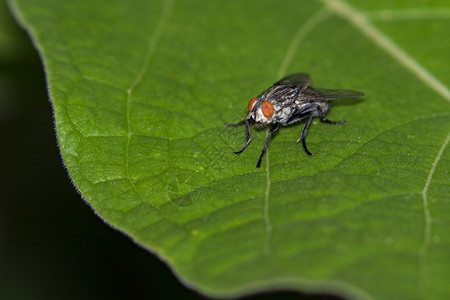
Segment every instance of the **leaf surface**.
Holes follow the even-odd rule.
[[[20,21],[29,31],[45,63],[60,149],[71,178],[85,199],[103,219],[167,261],[182,281],[204,293],[214,296],[234,296],[249,292],[285,287],[305,291],[328,291],[357,299],[440,298],[450,294],[449,229],[450,187],[449,183],[450,95],[447,86],[450,76],[445,67],[449,59],[449,39],[450,18],[444,2],[426,5],[419,1],[409,1],[406,7],[386,1],[347,2],[341,1],[284,1],[282,5],[273,1],[180,1],[73,1],[11,0],[10,5]],[[249,100],[284,75],[295,72],[309,72],[316,87],[359,90],[366,93],[364,100],[336,102],[329,119],[348,121],[344,127],[314,122],[306,141],[315,157],[306,156],[297,141],[302,125],[282,128],[271,142],[261,169],[254,168],[268,130],[253,131],[253,139],[248,149],[237,158],[231,153],[241,148],[245,135],[243,128],[224,128],[223,123],[243,120]]]

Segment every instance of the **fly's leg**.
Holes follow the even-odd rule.
[[[307,134],[311,123],[312,121],[313,116],[314,115],[310,114],[308,120],[307,120],[302,132],[301,136],[297,141],[297,142],[301,140],[303,147],[304,150],[307,155],[311,156],[315,155],[314,154],[310,152],[307,148],[305,140]]]
[[[224,125],[227,127],[238,127],[245,124],[246,120],[246,119],[243,120],[237,123],[225,123]]]
[[[242,153],[247,147],[251,140],[250,124],[249,123],[248,119],[246,119],[238,123],[232,124],[225,124],[226,126],[231,127],[237,127],[241,125],[245,124],[246,128],[246,140],[241,150],[234,152],[235,155],[238,155]]]
[[[319,118],[322,123],[325,123],[335,125],[339,125],[346,124],[346,122],[345,120],[339,121],[331,121],[325,118],[325,116],[322,111],[320,107],[318,105],[317,110],[319,114]]]
[[[271,137],[271,136],[275,134],[279,128],[280,124],[276,122],[270,130],[266,139],[260,156],[257,163],[256,168],[260,168],[263,156],[264,156],[269,142]]]
[[[346,121],[345,120],[337,121],[331,121],[327,119],[323,118],[322,118],[319,120],[323,123],[325,123],[335,125],[339,125],[346,124]]]

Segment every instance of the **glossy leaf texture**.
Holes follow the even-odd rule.
[[[10,5],[19,20],[29,32],[45,63],[60,149],[71,178],[83,197],[101,218],[165,260],[184,283],[210,296],[228,297],[278,288],[336,293],[352,299],[412,299],[419,298],[438,299],[450,295],[450,235],[450,179],[450,104],[448,63],[450,56],[450,8],[445,1],[282,1],[147,1],[73,1],[11,0]],[[335,126],[314,122],[306,140],[315,157],[306,156],[297,140],[303,125],[282,128],[271,142],[261,169],[254,169],[268,130],[252,130],[254,140],[241,156],[231,154],[242,147],[245,135],[244,128],[225,128],[223,123],[240,121],[245,117],[248,101],[283,76],[295,72],[309,72],[315,87],[364,91],[366,95],[362,100],[337,100],[329,116],[330,120],[347,120],[347,125]]]

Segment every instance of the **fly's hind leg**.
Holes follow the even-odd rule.
[[[325,123],[335,125],[339,125],[346,124],[346,122],[345,120],[337,121],[331,121],[325,118],[325,116],[323,112],[320,107],[317,107],[317,110],[319,114],[319,118],[322,123]]]
[[[331,121],[325,118],[320,118],[320,120],[323,124],[324,123],[335,125],[341,125],[346,124],[346,121],[345,120],[337,121]]]

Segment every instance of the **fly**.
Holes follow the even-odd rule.
[[[282,78],[265,91],[256,97],[251,99],[248,105],[248,115],[242,122],[224,125],[230,127],[246,126],[246,140],[241,150],[234,152],[237,155],[241,154],[247,147],[251,141],[250,124],[255,128],[259,129],[271,124],[273,124],[267,136],[260,156],[257,163],[256,168],[260,168],[262,160],[271,137],[276,133],[281,126],[287,126],[307,119],[301,135],[297,142],[301,141],[304,150],[307,155],[314,156],[307,148],[305,140],[313,118],[317,117],[321,122],[331,124],[345,124],[345,121],[331,121],[325,118],[331,107],[330,100],[357,98],[365,95],[362,92],[349,90],[335,90],[310,87],[311,80],[310,75],[303,73],[295,73]]]

